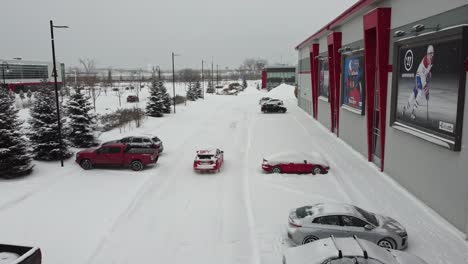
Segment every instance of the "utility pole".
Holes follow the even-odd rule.
[[[216,83],[218,86],[219,78],[219,74],[218,63],[216,66]]]
[[[202,84],[202,98],[204,99],[205,90],[204,87],[204,62],[202,59],[202,68],[201,72]]]
[[[214,78],[213,80],[214,76],[214,66],[213,61],[212,59],[211,68],[211,82],[213,87],[214,85]],[[217,89],[215,86],[215,90],[217,94]]]
[[[175,76],[174,61],[174,57],[175,55],[173,51],[172,54],[172,72],[173,76],[172,74],[173,84],[173,105],[174,115],[176,112],[176,103],[175,86]]]
[[[60,154],[61,166],[62,168],[64,166],[63,159],[63,146],[61,130],[60,110],[59,106],[58,87],[57,79],[56,58],[55,54],[54,35],[54,28],[68,28],[68,26],[54,26],[52,20],[50,20],[51,42],[52,47],[53,65],[53,71],[54,83],[56,100],[57,120],[58,127],[59,141]]]

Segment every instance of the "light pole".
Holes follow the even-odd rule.
[[[7,73],[9,73],[9,66],[8,62],[4,61],[2,63],[2,73],[3,83],[3,87],[6,88],[6,84],[5,69],[5,64],[7,68]]]
[[[204,87],[204,62],[202,59],[202,68],[201,72],[202,84],[202,98],[204,99],[205,90]]]
[[[213,80],[214,76],[214,68],[213,61],[212,59],[211,68],[211,80],[212,86],[216,86],[214,84],[214,78]],[[217,93],[217,87],[215,87],[216,95]]]
[[[219,74],[218,63],[216,66],[216,83],[218,87],[219,78]]]
[[[174,54],[176,53],[172,52],[172,71],[173,87],[173,103],[174,115],[176,112],[176,103],[175,86],[175,76],[174,61],[174,57],[177,56],[181,56],[178,54]]]
[[[56,100],[57,120],[58,127],[59,141],[60,152],[61,166],[62,167],[64,166],[63,159],[63,145],[61,132],[61,128],[60,111],[59,106],[58,89],[57,78],[56,59],[55,55],[54,34],[54,28],[68,28],[68,26],[54,26],[52,20],[50,20],[51,42],[52,48],[53,66],[53,70],[54,84]]]

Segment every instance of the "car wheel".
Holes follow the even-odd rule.
[[[377,242],[378,246],[385,248],[391,249],[395,249],[396,248],[395,243],[392,239],[388,238],[383,238],[385,239],[381,239],[378,243]]]
[[[272,170],[273,173],[281,173],[281,168],[279,167],[274,167]]]
[[[80,162],[80,165],[84,170],[88,170],[92,169],[92,164],[90,160],[89,159],[85,159]]]
[[[305,244],[313,242],[317,240],[318,240],[318,238],[314,236],[308,236],[303,240],[302,244]]]
[[[143,164],[139,161],[133,161],[130,166],[132,170],[137,171],[141,171],[143,168]]]
[[[313,166],[312,173],[314,175],[323,173],[322,172],[322,171],[320,167],[319,166],[315,166],[314,168]]]
[[[282,113],[286,113],[286,109],[284,109],[283,108]]]

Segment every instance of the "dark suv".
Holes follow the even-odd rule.
[[[101,145],[105,145],[115,143],[124,143],[129,145],[132,146],[147,147],[152,148],[158,148],[159,153],[161,153],[164,149],[163,143],[159,138],[155,136],[150,138],[151,137],[139,136],[132,136],[128,137],[125,137],[121,139],[105,142]]]
[[[261,106],[261,111],[264,113],[272,113],[270,112],[279,113],[285,113],[287,110],[287,108],[281,105],[277,104],[270,104],[266,103]]]

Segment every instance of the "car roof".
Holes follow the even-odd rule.
[[[360,257],[365,258],[366,256],[388,264],[397,263],[391,252],[384,249],[371,242],[355,237],[347,237],[345,238],[329,238],[318,240],[317,241],[300,246],[290,248],[285,252],[284,256],[288,264],[306,264],[321,263],[328,259],[336,259],[344,257]]]
[[[318,163],[329,166],[328,165],[328,161],[319,153],[315,152],[290,151],[286,151],[278,153],[263,158],[272,163],[287,163],[292,162],[303,163],[304,160],[312,161]]]
[[[215,155],[217,151],[217,149],[202,149],[204,150],[199,150],[198,149],[197,154],[208,155]]]
[[[121,147],[125,145],[124,143],[111,143],[107,144],[103,145],[103,146],[108,147]]]
[[[362,217],[358,211],[357,213],[357,211],[353,205],[342,203],[319,203],[321,204],[316,204],[311,206],[313,207],[307,210],[310,211],[314,217],[318,216],[333,215],[354,215],[360,217]]]

